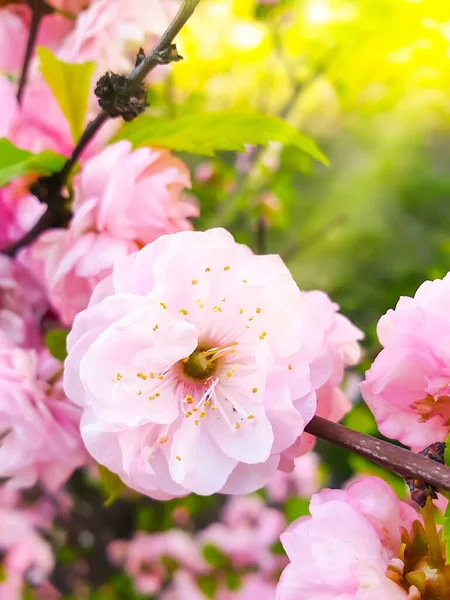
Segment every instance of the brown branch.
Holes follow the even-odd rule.
[[[341,425],[317,416],[306,426],[305,431],[315,436],[347,449],[354,453],[364,457],[368,460],[387,469],[403,478],[412,477],[422,479],[438,489],[450,490],[450,468],[439,463],[387,442],[362,433],[357,432]]]
[[[31,21],[26,50],[17,92],[17,100],[19,104],[21,104],[26,85],[33,52],[42,18],[47,11],[48,13],[48,8],[44,6],[43,0],[31,0],[29,2],[32,13]]]

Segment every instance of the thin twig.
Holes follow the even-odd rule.
[[[305,431],[315,436],[347,449],[354,453],[364,457],[368,460],[385,468],[401,477],[416,477],[422,479],[438,489],[450,490],[450,468],[444,465],[387,442],[362,433],[357,432],[341,425],[317,416],[306,426]]]
[[[184,0],[182,5],[157,44],[147,57],[137,66],[133,70],[127,77],[130,83],[129,90],[131,95],[135,89],[137,89],[151,71],[159,65],[171,62],[168,53],[171,49],[174,39],[192,15],[195,9],[201,0]],[[80,156],[101,128],[110,117],[103,109],[95,119],[89,122],[76,146],[60,172],[53,175],[53,182],[58,181],[59,185],[59,193],[64,188],[71,172]],[[31,243],[44,231],[51,228],[65,226],[65,222],[61,217],[61,211],[55,211],[55,203],[49,202],[46,211],[32,228],[18,241],[1,251],[5,255],[13,256],[21,248]],[[27,56],[31,54],[36,34],[31,42],[31,31],[30,29],[29,52],[27,47]],[[30,58],[24,64],[24,72],[21,77],[25,82]],[[36,5],[42,8],[42,0],[33,0]],[[33,15],[38,14],[40,15],[42,11],[33,10]],[[22,93],[24,84],[21,79],[20,93]],[[38,20],[35,26],[37,33]]]
[[[27,81],[32,56],[38,33],[41,20],[44,14],[44,8],[42,0],[32,0],[31,7],[32,14],[30,28],[26,50],[20,79],[17,94],[17,100],[19,104],[21,104]]]

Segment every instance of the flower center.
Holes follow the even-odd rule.
[[[204,381],[213,375],[216,370],[217,365],[215,361],[215,353],[216,349],[210,350],[201,349],[199,346],[188,358],[183,360],[183,367],[184,371],[188,376],[197,381]]]

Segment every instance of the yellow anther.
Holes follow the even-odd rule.
[[[142,390],[139,390],[137,393],[137,395],[142,395]]]
[[[206,269],[205,267],[205,272],[210,272],[211,269],[208,267]]]
[[[153,326],[153,331],[159,330],[157,329],[159,328],[158,324],[155,324],[154,328]]]
[[[227,301],[226,300],[226,297],[224,297],[220,300],[223,302]]]
[[[200,422],[199,420],[195,420],[194,422],[196,426],[197,425],[198,426]]]
[[[267,335],[267,334],[264,330],[260,336],[259,335],[260,340],[264,340],[264,339]]]
[[[253,389],[252,387],[252,392],[255,393],[257,392],[257,388],[255,386]]]
[[[149,400],[154,400],[155,398],[154,394],[153,396],[152,394],[150,397],[149,395]]]
[[[197,408],[195,407],[194,406],[192,410],[194,411],[192,412],[197,412]]]
[[[226,271],[230,270],[230,266],[225,266],[223,270]]]
[[[251,326],[247,324],[246,323],[246,327],[248,330]]]
[[[116,380],[119,381],[121,380],[123,376],[122,375],[119,371],[116,376]]]
[[[260,312],[261,314],[261,308],[256,308],[256,311],[255,312],[259,314]]]
[[[253,316],[252,316],[250,317],[249,317],[248,321],[253,321]]]
[[[240,429],[240,424],[238,423],[235,424],[235,429],[238,430]]]
[[[160,306],[164,309],[167,309],[167,305],[163,302],[160,302]]]
[[[241,280],[245,283],[248,283],[247,279],[245,279]]]
[[[291,364],[288,364],[288,370],[292,370],[293,368]]]
[[[193,399],[191,395],[186,395],[186,400],[187,404],[191,404],[193,403]]]
[[[181,309],[178,311],[180,314],[187,315],[188,313],[189,312],[185,309]]]
[[[216,406],[212,405],[214,406],[211,406],[211,410],[216,410]]]
[[[206,413],[205,411],[201,411],[199,414],[200,418],[204,418],[206,414]]]
[[[156,392],[155,395],[155,397],[160,397],[160,393],[158,392]]]
[[[150,372],[149,375],[150,379],[154,379],[155,377],[155,376],[154,372]]]
[[[218,306],[214,306],[213,308],[214,312],[222,312],[222,309]]]
[[[182,460],[181,456],[177,455],[176,458],[179,462],[180,461]]]
[[[194,278],[191,282],[192,285],[196,285],[198,282],[199,281],[195,279]]]
[[[233,346],[237,346],[239,343],[238,341],[234,341],[230,344]]]
[[[240,308],[239,313],[239,314],[243,314],[244,310],[243,312],[243,308]]]
[[[142,380],[146,380],[147,378],[147,377],[144,373],[140,372],[139,372],[135,375],[138,377],[142,379]]]
[[[187,411],[185,415],[186,418],[190,418],[188,417],[192,416],[193,413],[191,411]]]
[[[167,437],[169,436],[166,436],[159,438],[158,442],[160,443],[158,444],[163,444],[167,442],[169,438]]]
[[[228,371],[227,373],[226,371],[226,375],[229,379],[232,375],[232,372]]]
[[[164,378],[163,374],[162,376],[161,374],[158,378],[159,380],[163,380]]]
[[[210,400],[206,400],[204,403],[205,408],[206,407],[210,406],[211,403]]]
[[[247,419],[249,419],[250,420],[255,418],[254,415],[248,415]]]

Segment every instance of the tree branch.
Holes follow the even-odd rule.
[[[450,490],[450,468],[444,465],[418,455],[410,451],[387,442],[355,431],[326,419],[317,416],[305,427],[305,431],[315,436],[347,449],[354,453],[364,457],[368,460],[385,468],[403,478],[408,477],[419,478],[439,489]]]
[[[27,81],[32,56],[38,33],[41,20],[45,13],[46,12],[44,4],[42,0],[32,0],[29,2],[32,13],[30,28],[27,45],[18,88],[17,93],[17,100],[19,104],[21,104]]]
[[[13,257],[19,249],[31,243],[46,229],[65,226],[70,218],[63,209],[59,209],[57,203],[62,197],[61,192],[65,185],[72,170],[80,156],[101,128],[111,116],[103,109],[95,119],[89,122],[76,146],[60,172],[46,178],[40,178],[42,183],[48,182],[51,186],[44,198],[38,197],[47,204],[47,210],[29,232],[25,234],[22,238],[0,252]],[[180,58],[172,44],[176,36],[192,15],[201,0],[184,0],[176,15],[153,50],[142,60],[137,65],[129,75],[124,78],[128,81],[125,92],[131,97],[151,71],[159,65],[169,63]],[[22,76],[18,94],[22,95],[26,79],[37,30],[43,11],[43,0],[33,0],[33,7],[34,29],[32,24]]]

